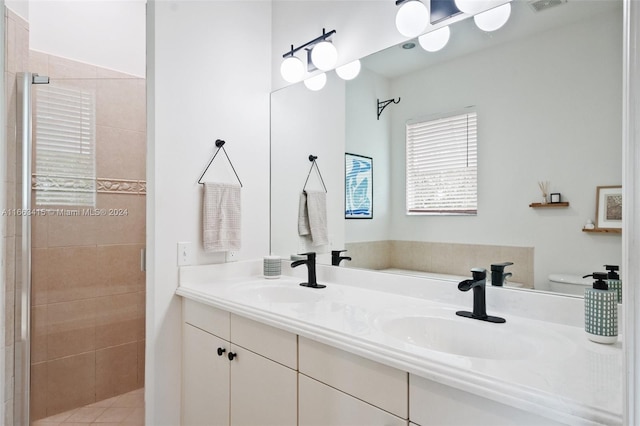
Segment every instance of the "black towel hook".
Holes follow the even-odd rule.
[[[225,155],[238,181],[241,187],[243,187],[242,183],[228,155],[224,146],[226,142],[224,140],[218,139],[215,142],[215,146],[218,148],[211,159],[203,172],[198,180],[198,184],[203,184],[202,179],[206,173],[221,149]]]
[[[303,192],[305,189],[312,171],[314,166],[316,167],[320,180],[324,189],[326,194],[328,192],[319,168],[316,161],[318,157],[311,154],[310,154],[308,158],[309,160],[312,164],[307,177],[305,183],[303,187]]]

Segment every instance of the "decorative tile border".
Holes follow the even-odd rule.
[[[32,189],[37,190],[50,190],[53,188],[61,188],[59,189],[73,188],[76,190],[94,191],[100,193],[140,195],[146,195],[146,180],[140,180],[117,179],[97,178],[95,180],[89,179],[52,177],[36,176],[35,173],[32,177]]]
[[[98,178],[96,180],[96,189],[98,193],[112,193],[123,194],[146,195],[146,181],[142,180],[111,179]]]

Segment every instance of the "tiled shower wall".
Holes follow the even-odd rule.
[[[27,55],[28,61],[22,69],[50,77],[51,84],[71,88],[78,87],[96,94],[96,143],[97,209],[106,209],[107,216],[68,216],[63,212],[78,212],[81,208],[60,206],[60,211],[50,210],[46,216],[32,216],[32,276],[31,419],[35,420],[123,393],[144,386],[144,346],[145,276],[140,267],[142,250],[145,242],[145,166],[146,140],[145,83],[143,79],[33,51]],[[15,74],[8,87],[15,87]],[[109,211],[118,211],[119,215],[109,215]]]
[[[6,193],[5,205],[8,210],[16,207],[16,96],[16,73],[27,69],[29,53],[28,48],[28,25],[24,20],[5,8],[5,68],[4,72],[5,84],[6,120],[5,137],[6,143],[5,174],[4,178]],[[14,425],[13,407],[14,383],[14,326],[16,277],[15,272],[15,247],[16,237],[15,216],[2,215],[4,272],[2,276],[2,289],[5,297],[4,338],[3,347],[5,358],[4,383],[4,425]]]

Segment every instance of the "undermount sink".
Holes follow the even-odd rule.
[[[278,282],[262,280],[257,282],[244,283],[234,288],[234,291],[239,293],[242,297],[252,299],[258,302],[271,303],[314,303],[321,300],[324,296],[321,290],[311,289],[299,286],[299,283],[291,280],[285,280]]]
[[[476,358],[499,360],[517,360],[526,358],[535,353],[535,346],[531,341],[503,328],[502,324],[491,324],[467,319],[447,318],[432,316],[411,316],[377,320],[379,329],[386,334],[408,344],[440,352]]]

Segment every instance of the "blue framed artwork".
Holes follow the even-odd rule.
[[[371,219],[373,216],[373,187],[372,158],[355,154],[345,153],[345,219]]]

